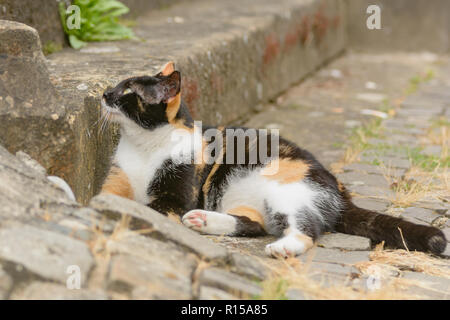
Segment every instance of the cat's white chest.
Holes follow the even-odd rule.
[[[157,170],[161,167],[165,160],[169,159],[171,154],[167,154],[162,150],[139,150],[127,141],[121,141],[118,148],[116,156],[116,160],[119,165],[126,174],[133,189],[134,197],[136,201],[144,204],[148,204],[149,200],[147,193],[147,189]]]
[[[150,199],[148,193],[149,186],[154,178],[156,173],[161,167],[166,160],[174,160],[174,150],[181,142],[174,139],[173,132],[174,128],[170,126],[165,126],[151,131],[139,132],[122,136],[115,155],[115,160],[120,167],[126,174],[133,189],[134,196],[134,200],[146,205],[149,203]]]

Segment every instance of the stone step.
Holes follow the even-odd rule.
[[[196,119],[200,119],[212,124],[226,124],[246,116],[255,106],[272,98],[316,69],[321,65],[341,52],[345,46],[343,2],[311,0],[284,0],[275,2],[270,0],[230,0],[226,1],[183,2],[163,10],[151,11],[137,18],[134,30],[139,40],[113,42],[91,43],[80,51],[67,48],[48,56],[47,64],[50,80],[63,100],[57,104],[57,111],[31,118],[26,109],[6,122],[6,131],[14,126],[14,146],[18,145],[47,168],[50,174],[64,178],[73,189],[78,200],[85,203],[97,192],[104,176],[115,143],[111,131],[101,134],[98,123],[101,93],[107,88],[130,76],[154,74],[170,59],[182,73],[182,95]],[[6,98],[0,101],[4,114],[11,114],[12,104]],[[35,148],[36,143],[29,137],[40,137],[48,144],[43,148]],[[10,46],[5,55],[15,57],[15,46]],[[39,97],[48,95],[48,92],[33,92]],[[20,101],[33,108],[34,101]],[[29,43],[13,43],[18,46],[29,47]],[[23,79],[28,75],[23,68]],[[36,42],[35,37],[28,41]],[[8,30],[8,24],[2,28]],[[19,121],[21,130],[17,130]],[[35,47],[40,49],[39,42]]]

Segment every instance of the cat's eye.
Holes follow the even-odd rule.
[[[124,90],[123,93],[125,95],[133,92],[132,91],[130,88],[128,88]]]

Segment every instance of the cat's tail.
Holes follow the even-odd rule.
[[[445,250],[447,243],[445,236],[442,231],[434,227],[416,224],[402,219],[368,210],[358,207],[349,201],[348,205],[336,227],[336,230],[343,233],[367,237],[377,243],[384,241],[386,245],[393,247],[407,249],[427,252],[429,251],[435,254],[440,254]]]

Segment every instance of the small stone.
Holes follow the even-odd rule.
[[[386,95],[378,93],[360,93],[356,95],[356,98],[360,100],[369,102],[374,103],[379,103],[386,99]]]
[[[15,226],[7,228],[0,229],[0,259],[22,265],[28,270],[44,278],[66,283],[68,275],[67,270],[69,266],[75,265],[79,267],[80,271],[81,284],[84,284],[90,271],[94,264],[92,256],[86,244],[78,240],[56,233],[46,230],[42,230],[29,226]]]
[[[364,198],[359,198],[353,197],[352,201],[355,205],[361,208],[378,212],[384,212],[389,206],[389,202],[376,199]]]
[[[334,78],[338,79],[342,78],[343,74],[342,76],[342,71],[338,69],[334,69],[330,70],[330,76]]]
[[[240,294],[246,295],[250,298],[257,296],[261,294],[262,290],[259,286],[251,282],[246,279],[235,274],[229,272],[225,270],[217,268],[210,268],[203,270],[199,278],[200,285],[216,287],[227,292],[236,292]]]
[[[84,83],[80,83],[82,84],[79,84],[76,88],[81,91],[87,90],[88,88],[88,86]]]
[[[377,110],[368,109],[364,109],[360,111],[362,113],[360,114],[374,116],[379,118],[386,119],[388,118],[388,114],[384,112]]]
[[[268,273],[267,268],[260,263],[253,257],[248,256],[238,253],[231,253],[231,262],[233,266],[232,271],[244,275],[255,278],[261,280],[265,279]]]
[[[363,174],[355,172],[345,172],[337,175],[338,180],[345,184],[352,185],[361,185],[374,186],[388,188],[389,184],[385,178],[382,175]]]
[[[66,218],[68,219],[59,220],[58,224],[71,229],[72,230],[76,231],[83,230],[88,230],[88,228],[85,224],[80,222],[80,221],[73,219]]]
[[[374,90],[378,88],[376,87],[378,87],[376,83],[371,81],[369,81],[365,83],[365,88],[367,89]]]
[[[208,259],[225,259],[227,256],[227,250],[223,247],[214,243],[208,239],[178,223],[171,220],[152,209],[137,202],[113,195],[102,194],[93,198],[90,203],[90,206],[103,214],[113,220],[117,220],[124,215],[128,215],[132,217],[131,228],[136,229],[151,229],[163,237],[169,240],[182,245]]]
[[[173,19],[174,22],[179,24],[184,23],[184,18],[177,16],[176,15]]]
[[[365,251],[371,249],[371,243],[370,239],[363,237],[338,233],[332,233],[328,234],[324,234],[317,242],[317,245],[324,248],[335,249],[340,249],[350,251]]]
[[[413,218],[420,220],[429,224],[431,224],[436,217],[438,217],[438,215],[432,210],[416,207],[408,207],[403,211],[402,215],[406,217]]]
[[[52,115],[51,113],[51,118],[56,121],[56,120],[60,119],[59,118],[58,114],[54,113]]]
[[[361,122],[356,120],[346,120],[345,122],[345,126],[348,128],[354,128],[360,126],[361,126]]]
[[[447,226],[450,227],[450,222],[449,218],[448,218],[444,216],[438,216],[432,221],[431,225],[437,228],[439,228],[441,229]]]

